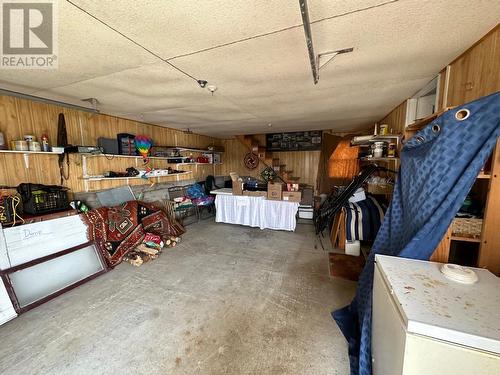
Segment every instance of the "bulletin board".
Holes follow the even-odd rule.
[[[268,151],[309,151],[320,150],[322,138],[322,131],[306,131],[302,132],[275,133],[266,135],[266,147]]]

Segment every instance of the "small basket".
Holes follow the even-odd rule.
[[[455,218],[452,223],[452,234],[453,236],[470,238],[477,239],[481,237],[483,219],[469,218]]]
[[[59,211],[69,209],[69,205],[67,193],[67,189],[59,186],[49,186],[38,184],[20,184],[18,190],[21,195],[23,203],[24,212],[29,214],[36,215],[50,213]]]

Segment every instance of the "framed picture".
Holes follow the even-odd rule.
[[[266,146],[268,151],[311,151],[320,150],[322,139],[322,131],[306,131],[304,132],[276,133],[266,135]]]

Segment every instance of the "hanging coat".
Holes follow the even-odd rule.
[[[392,200],[359,280],[356,296],[350,305],[332,314],[348,342],[351,367],[351,375],[368,375],[372,374],[371,361],[371,333],[372,291],[375,253],[422,260],[428,260],[439,243],[465,199],[479,172],[491,154],[500,133],[500,92],[488,96],[446,112],[418,133],[406,143],[401,152],[401,165]]]

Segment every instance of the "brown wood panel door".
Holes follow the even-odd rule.
[[[448,93],[448,99],[446,104],[450,106],[455,106],[460,105],[466,102],[466,93],[467,89],[471,84],[469,80],[470,79],[469,74],[472,57],[472,53],[467,53],[456,61],[451,64],[449,84]]]
[[[444,263],[448,263],[450,248],[451,239],[452,233],[452,227],[451,224],[445,235],[435,250],[430,259],[430,261]]]
[[[492,161],[491,174],[490,178],[489,189],[483,221],[482,238],[479,254],[479,267],[486,268],[497,275],[500,275],[500,140],[498,140],[493,156]]]

